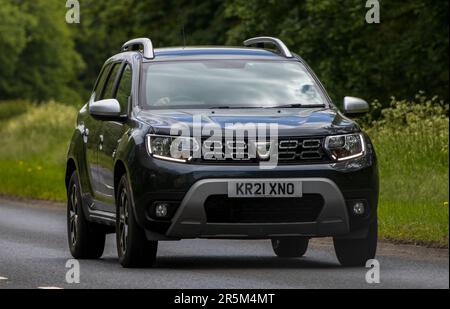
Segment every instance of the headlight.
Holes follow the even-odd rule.
[[[196,140],[192,138],[186,137],[176,137],[156,135],[146,135],[146,145],[148,153],[155,158],[165,160],[182,163],[192,160],[194,153],[199,150],[199,146]]]
[[[335,160],[339,161],[343,161],[353,159],[360,157],[364,155],[366,151],[366,147],[363,135],[361,134],[349,134],[351,135],[330,136],[326,138],[325,143],[325,148],[333,158]]]

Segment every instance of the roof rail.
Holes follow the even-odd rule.
[[[244,45],[247,46],[257,45],[272,44],[276,46],[281,55],[287,58],[291,58],[295,57],[293,55],[284,43],[280,39],[271,37],[255,37],[244,41]]]
[[[138,39],[134,39],[127,42],[122,46],[122,50],[125,51],[139,50],[140,52],[142,49],[143,56],[148,59],[154,59],[155,57],[152,41],[150,39],[146,38],[136,38]]]

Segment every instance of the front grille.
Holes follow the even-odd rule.
[[[314,137],[312,138],[280,138],[278,141],[278,163],[325,163],[332,162],[324,150],[324,137]],[[203,150],[202,161],[210,163],[219,163],[228,162],[232,163],[238,161],[250,163],[258,163],[262,161],[257,154],[255,143],[246,139],[241,141],[231,140],[233,141],[211,140],[203,140]]]
[[[300,198],[230,198],[226,195],[213,195],[208,197],[204,204],[206,214],[208,223],[284,223],[307,222],[315,222],[324,205],[324,198],[319,194],[306,194]]]

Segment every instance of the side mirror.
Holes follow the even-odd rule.
[[[121,118],[121,107],[119,103],[116,99],[107,99],[103,100],[97,101],[89,103],[89,111],[92,116],[104,118]]]
[[[369,105],[365,100],[359,98],[353,97],[345,97],[344,100],[343,111],[345,115],[354,116],[356,116],[367,113],[370,110]]]

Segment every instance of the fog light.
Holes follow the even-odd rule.
[[[169,204],[165,203],[157,203],[155,209],[155,213],[156,217],[161,218],[167,217],[168,213]]]
[[[356,215],[364,215],[365,211],[366,211],[365,206],[366,205],[362,202],[355,202],[353,206],[353,213]]]

